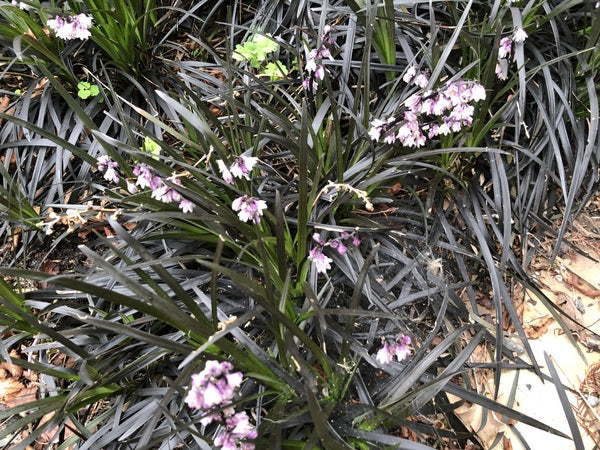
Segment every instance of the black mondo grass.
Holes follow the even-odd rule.
[[[576,449],[584,442],[552,359],[537,361],[517,312],[516,293],[525,288],[537,293],[575,345],[568,312],[545,297],[527,271],[545,235],[555,236],[555,259],[572,220],[597,190],[600,140],[598,130],[598,10],[592,2],[439,2],[404,4],[352,1],[120,2],[84,0],[80,2],[3,2],[0,6],[3,88],[0,94],[0,335],[1,381],[21,387],[0,397],[0,443],[17,448],[257,448],[446,448],[449,444],[486,446],[470,425],[461,422],[457,410],[467,402],[504,417],[519,436],[520,423],[572,440]],[[555,384],[570,434],[522,412],[498,396],[503,374],[527,370]],[[48,20],[75,26],[77,13],[92,16],[89,38],[68,37]],[[480,389],[481,376],[493,381],[490,388]],[[502,326],[507,319],[515,329],[511,334]]]

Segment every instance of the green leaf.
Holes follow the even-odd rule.
[[[154,158],[157,159],[160,154],[161,148],[159,144],[147,135],[144,139],[144,142],[141,148],[143,151],[156,155]]]
[[[279,46],[277,42],[272,39],[269,34],[265,35],[256,34],[249,40],[247,40],[243,45],[237,44],[232,56],[232,58],[237,61],[247,60],[254,68],[259,68],[260,66],[266,59],[269,54],[277,50]]]
[[[288,74],[288,69],[281,63],[278,61],[276,63],[271,62],[266,65],[261,72],[262,76],[263,75],[269,76],[270,80],[273,81],[280,79],[284,77]]]

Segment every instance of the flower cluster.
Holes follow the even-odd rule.
[[[117,170],[119,164],[113,161],[112,161],[108,155],[104,155],[99,157],[97,161],[97,167],[100,172],[104,172],[104,179],[105,179],[114,183],[119,183],[119,178]]]
[[[54,31],[57,37],[66,40],[78,39],[83,40],[87,40],[91,35],[90,29],[92,25],[92,16],[82,13],[77,15],[65,17],[65,18],[58,16],[47,21],[47,27]]]
[[[333,38],[331,34],[332,29],[330,25],[326,25],[320,39],[320,44],[318,48],[309,50],[305,68],[307,75],[303,82],[303,87],[307,90],[310,86],[314,91],[318,86],[316,80],[323,80],[325,75],[325,69],[321,62],[325,58],[333,60],[331,53],[327,45],[333,44]]]
[[[263,213],[263,210],[267,209],[266,201],[245,195],[237,198],[232,203],[232,209],[238,212],[238,218],[244,222],[251,221],[256,224],[260,224],[260,217]]]
[[[509,63],[508,59],[512,52],[512,43],[523,43],[527,37],[527,33],[520,27],[515,29],[512,37],[505,37],[500,40],[498,52],[498,58],[495,69],[495,73],[500,80],[506,80],[508,77],[508,67]]]
[[[331,267],[331,262],[334,261],[323,253],[324,247],[329,247],[334,249],[341,255],[345,254],[349,244],[357,248],[360,244],[360,240],[356,237],[355,233],[351,233],[343,232],[340,237],[326,241],[317,233],[313,233],[313,239],[318,245],[309,251],[308,257],[315,265],[317,272],[322,273],[326,273]]]
[[[234,184],[234,178],[250,180],[250,175],[255,165],[258,163],[259,159],[255,157],[241,155],[235,158],[233,163],[228,167],[224,161],[220,159],[216,161],[219,170],[222,178],[227,184]],[[267,209],[267,205],[265,201],[246,195],[234,199],[231,206],[234,211],[238,212],[239,219],[245,222],[251,221],[256,224],[260,224],[260,218],[263,214],[263,210]]]
[[[455,80],[436,90],[429,90],[411,95],[404,103],[405,109],[401,118],[391,117],[385,120],[377,119],[373,120],[368,134],[372,140],[378,141],[383,137],[385,143],[392,144],[398,140],[406,147],[420,147],[424,145],[427,139],[460,131],[465,126],[471,126],[473,119],[474,107],[471,103],[485,99],[486,93],[482,85],[473,81]],[[423,73],[419,74],[409,69],[403,78],[409,82],[425,86],[429,83],[427,75]]]
[[[236,413],[231,404],[233,399],[242,383],[243,376],[241,372],[232,372],[233,366],[230,362],[207,361],[204,370],[192,376],[192,382],[188,393],[184,400],[190,408],[199,409],[206,413],[200,421],[202,425],[206,426],[214,422],[221,424],[224,428],[214,439],[215,445],[219,446],[224,450],[232,450],[236,449],[253,450],[255,445],[244,441],[256,439],[257,432],[254,426],[249,422],[249,418],[245,411]]]
[[[258,161],[258,158],[246,156],[243,155],[236,158],[230,167],[228,167],[223,160],[217,160],[218,167],[224,181],[229,184],[234,184],[234,178],[245,178],[246,180],[250,180],[250,174],[254,167]]]
[[[194,204],[189,200],[185,198],[171,186],[164,181],[178,186],[182,183],[177,177],[173,176],[164,179],[154,174],[149,166],[144,163],[139,163],[134,167],[133,172],[137,177],[136,183],[126,179],[127,189],[132,195],[138,192],[138,185],[141,189],[148,188],[151,190],[151,196],[156,199],[165,203],[179,203],[178,207],[184,212],[192,212],[194,208]],[[118,171],[118,163],[114,161],[107,155],[103,155],[97,159],[97,167],[99,171],[104,173],[104,179],[116,184],[121,180]]]
[[[383,346],[378,351],[376,355],[376,360],[381,364],[388,364],[393,361],[394,355],[399,362],[409,357],[411,351],[409,347],[411,343],[411,338],[408,336],[403,334],[399,334],[394,341],[391,342],[386,340],[383,341]]]

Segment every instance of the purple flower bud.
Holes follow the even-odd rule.
[[[312,239],[320,245],[325,245],[325,241],[321,238],[319,233],[314,233]]]
[[[342,243],[344,242],[338,241],[338,245],[336,249],[339,254],[342,255],[346,253],[347,251],[347,247]]]

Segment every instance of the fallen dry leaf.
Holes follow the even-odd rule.
[[[5,399],[11,395],[24,389],[24,385],[17,380],[10,378],[8,379],[4,379],[0,380],[0,399]],[[6,399],[5,402],[6,404]]]
[[[0,364],[0,369],[7,371],[11,376],[13,378],[17,378],[17,379],[21,377],[23,372],[23,368],[19,366],[12,364],[7,363],[9,362],[3,362],[1,363]]]
[[[38,387],[36,386],[32,386],[23,389],[11,395],[6,397],[5,403],[8,408],[10,408],[18,406],[32,402],[37,399]]]
[[[567,282],[572,286],[583,294],[591,298],[600,297],[600,290],[597,289],[588,282],[574,273],[570,271],[567,277]]]
[[[43,432],[40,436],[36,442],[35,450],[43,450],[47,448],[49,444],[53,443],[57,443],[59,439],[66,440],[70,438],[74,434],[72,430],[76,429],[75,426],[71,420],[67,419],[65,423],[65,428],[63,433],[59,434],[60,430],[58,426],[53,427],[51,430]],[[38,426],[41,426],[52,419],[54,416],[54,412],[50,412],[42,417]]]

